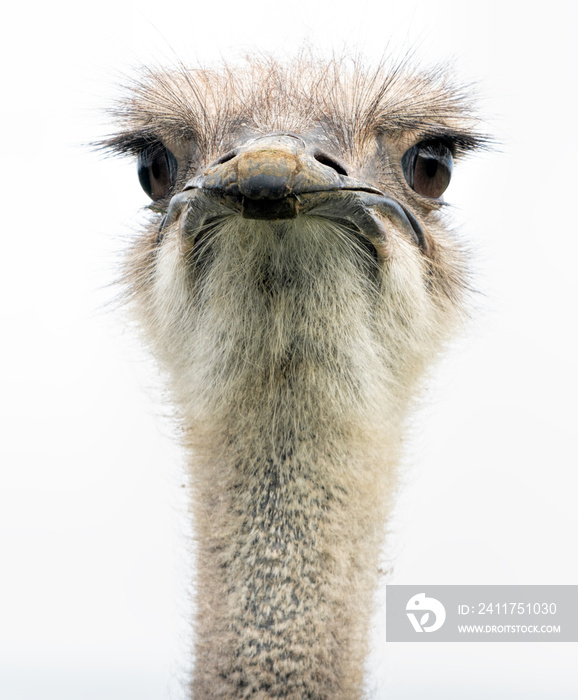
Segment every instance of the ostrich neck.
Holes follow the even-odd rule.
[[[394,466],[365,428],[353,436],[354,426],[333,422],[331,431],[318,420],[296,426],[290,397],[285,396],[285,415],[262,404],[262,410],[237,414],[237,430],[230,432],[230,416],[218,439],[212,426],[210,443],[220,449],[205,449],[197,442],[193,463],[198,567],[195,680],[194,698],[327,698],[349,700],[360,696],[372,597],[376,582],[378,559]]]
[[[283,237],[266,228],[219,237],[215,242],[209,275],[200,280],[194,309],[195,327],[178,354],[181,364],[172,384],[183,411],[187,441],[191,454],[191,474],[197,544],[196,650],[193,689],[194,698],[325,698],[351,700],[361,695],[367,632],[383,530],[393,484],[403,403],[395,393],[400,383],[393,374],[376,318],[383,317],[369,263],[336,238],[334,229],[296,227]]]
[[[312,435],[281,439],[275,452],[255,454],[240,462],[223,452],[218,464],[196,465],[196,501],[199,571],[196,632],[196,697],[244,698],[249,687],[256,697],[323,698],[356,698],[360,691],[372,594],[375,584],[386,496],[383,481],[365,464],[362,456],[353,454],[328,455],[328,450]]]

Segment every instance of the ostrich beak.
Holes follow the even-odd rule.
[[[253,138],[223,156],[205,170],[203,174],[190,180],[179,194],[173,197],[162,228],[176,220],[186,204],[198,210],[200,205],[206,215],[216,214],[215,207],[225,207],[245,218],[275,221],[295,218],[300,215],[309,214],[347,222],[348,226],[374,242],[386,240],[385,220],[393,222],[409,235],[420,248],[426,250],[426,240],[421,226],[415,217],[407,208],[372,184],[349,176],[343,165],[300,136],[287,133],[278,133]],[[198,197],[204,200],[202,207]]]
[[[279,133],[254,138],[224,156],[204,171],[203,176],[192,179],[183,189],[198,188],[209,194],[221,196],[236,204],[244,218],[265,219],[295,218],[301,212],[299,207],[300,195],[329,191],[350,190],[382,194],[376,187],[348,176],[343,166],[305,141],[302,137],[286,133]]]

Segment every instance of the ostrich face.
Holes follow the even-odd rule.
[[[127,277],[143,323],[157,353],[172,372],[178,393],[197,385],[201,374],[214,387],[215,362],[222,362],[219,374],[234,384],[242,366],[251,366],[251,382],[261,370],[264,384],[308,366],[339,375],[351,393],[360,389],[351,367],[363,362],[378,384],[400,399],[445,338],[459,308],[465,279],[463,254],[443,223],[443,194],[451,177],[453,160],[480,144],[465,98],[447,84],[443,75],[413,73],[405,66],[370,73],[335,62],[321,64],[299,61],[285,67],[272,62],[250,63],[238,72],[182,71],[151,74],[136,86],[118,110],[123,132],[105,143],[110,149],[137,154],[140,183],[153,201],[154,218],[131,252]],[[232,388],[222,398],[230,401]]]

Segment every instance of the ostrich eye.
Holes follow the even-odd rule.
[[[436,199],[440,198],[449,185],[453,167],[453,160],[451,151],[445,143],[437,141],[438,142],[422,142],[409,149],[402,158],[402,167],[405,179],[409,185],[414,191],[423,196]]]
[[[138,173],[139,181],[143,189],[152,200],[159,200],[168,194],[175,182],[177,171],[177,163],[176,159],[172,153],[162,145],[151,145],[140,152],[138,156]]]

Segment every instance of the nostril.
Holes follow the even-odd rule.
[[[227,162],[233,159],[237,155],[237,151],[235,150],[231,150],[225,154],[215,161],[213,165],[219,165]]]
[[[320,163],[335,170],[338,174],[342,175],[347,176],[348,174],[347,170],[338,162],[329,156],[324,153],[320,152],[316,152],[313,157]]]

